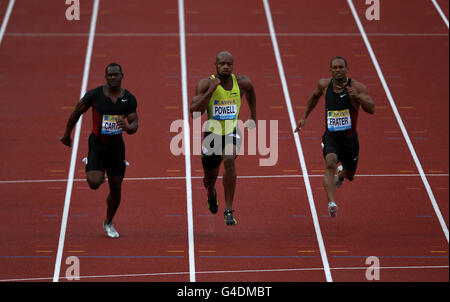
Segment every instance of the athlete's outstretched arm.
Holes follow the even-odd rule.
[[[87,111],[89,109],[82,100],[80,100],[75,107],[69,118],[67,122],[65,131],[63,137],[60,138],[60,141],[65,145],[71,147],[72,143],[71,136],[72,131],[74,127],[78,121],[81,115]]]
[[[200,80],[198,84],[197,84],[195,96],[193,97],[190,109],[191,117],[194,112],[200,112],[202,115],[206,111],[208,103],[212,95],[220,83],[220,79],[216,78],[209,78]]]
[[[295,130],[295,132],[297,132],[306,125],[306,120],[310,114],[317,104],[320,98],[323,94],[323,91],[324,87],[327,87],[329,80],[325,79],[321,79],[318,83],[316,88],[313,91],[307,101],[305,112],[302,118],[298,121],[297,126]]]

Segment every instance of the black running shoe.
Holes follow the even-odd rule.
[[[215,188],[214,187],[214,191],[215,195],[214,198],[208,198],[207,202],[208,208],[209,209],[211,213],[216,214],[218,210],[217,193]]]
[[[236,219],[235,219],[233,214],[234,210],[231,210],[227,209],[224,213],[225,224],[228,225],[233,226],[231,225],[236,225],[237,223]]]

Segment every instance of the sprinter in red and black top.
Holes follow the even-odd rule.
[[[137,102],[135,97],[127,90],[121,87],[123,76],[122,67],[115,63],[110,63],[105,70],[106,84],[89,91],[80,100],[69,118],[64,135],[61,139],[63,144],[71,147],[72,142],[70,137],[73,129],[81,115],[92,107],[92,119],[93,125],[92,132],[89,138],[89,150],[86,167],[87,181],[91,189],[98,189],[105,181],[105,170],[108,177],[110,192],[107,198],[107,212],[103,227],[107,235],[112,238],[118,238],[119,234],[115,229],[112,220],[119,206],[121,198],[121,187],[126,168],[125,153],[125,145],[122,136],[123,131],[129,134],[135,134],[138,128]]]
[[[324,79],[320,79],[316,88],[308,99],[305,112],[303,118],[298,122],[295,132],[303,128],[310,113],[317,104],[321,96],[325,94],[325,111],[326,129],[322,138],[323,152],[326,164],[326,167],[323,181],[328,200],[328,209],[330,216],[336,217],[338,207],[334,198],[334,190],[340,186],[345,179],[352,181],[356,172],[359,153],[359,146],[358,135],[356,130],[358,114],[360,106],[367,113],[373,114],[375,108],[374,103],[368,93],[365,85],[347,77],[348,68],[346,60],[342,57],[334,57],[330,63],[330,68],[331,78]],[[335,177],[335,173],[338,162],[343,163],[338,168],[338,172]]]

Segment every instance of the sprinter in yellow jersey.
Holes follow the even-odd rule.
[[[249,77],[232,74],[234,61],[233,57],[229,52],[223,51],[215,57],[216,74],[198,81],[196,92],[192,100],[190,111],[195,118],[207,111],[208,120],[202,147],[202,163],[204,171],[204,183],[208,197],[207,202],[209,210],[215,214],[218,210],[217,194],[215,186],[219,171],[221,162],[224,164],[223,181],[225,200],[225,209],[224,216],[226,225],[235,225],[237,222],[234,216],[232,208],[236,183],[236,175],[235,162],[241,142],[241,135],[237,126],[241,103],[241,98],[245,95],[251,115],[245,126],[253,129],[256,125],[256,95]],[[196,116],[196,112],[201,113]]]

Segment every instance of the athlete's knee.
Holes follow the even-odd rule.
[[[87,181],[89,185],[90,188],[94,190],[98,189],[101,185],[104,182],[93,181],[88,179]]]
[[[233,155],[225,155],[224,157],[223,155],[223,160],[224,168],[227,169],[232,169],[234,168],[235,156]]]

